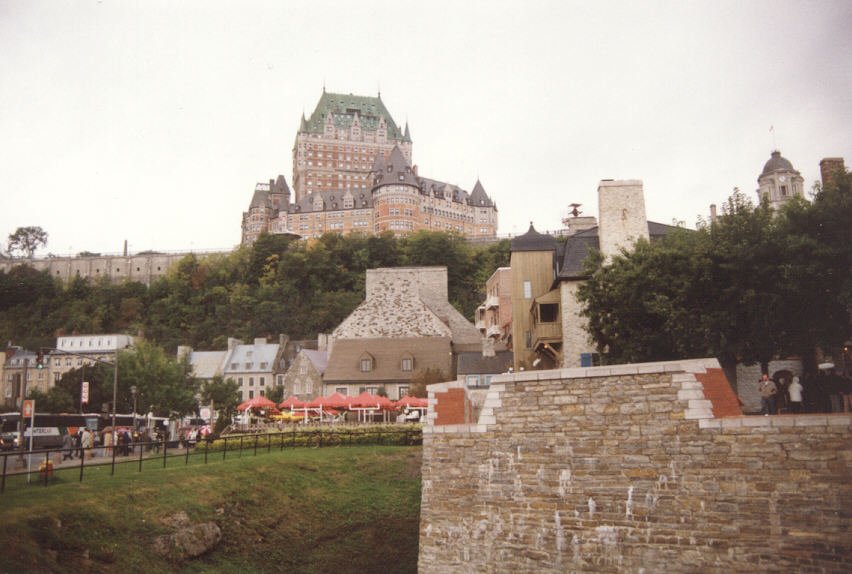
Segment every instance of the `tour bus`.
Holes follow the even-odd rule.
[[[80,428],[85,427],[95,431],[100,431],[112,424],[112,415],[101,413],[73,413],[53,414],[36,412],[34,428],[30,428],[30,419],[26,417],[23,440],[23,447],[28,449],[30,436],[34,437],[32,449],[56,448],[62,446],[62,435],[70,429],[75,433]],[[19,430],[20,412],[10,412],[0,414],[3,434],[10,433],[17,433]],[[129,414],[115,414],[115,420],[116,426],[133,426],[133,416]],[[137,416],[137,420],[143,417]]]

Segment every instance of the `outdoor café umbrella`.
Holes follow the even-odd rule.
[[[253,409],[262,408],[266,409],[273,408],[276,406],[274,402],[264,396],[259,396],[245,401],[237,406],[237,410],[242,411],[249,409]]]
[[[424,408],[428,407],[428,399],[425,398],[413,397],[406,395],[396,401],[395,405],[399,408]]]
[[[306,404],[306,403],[298,399],[295,395],[291,395],[289,398],[279,404],[279,408],[284,409],[288,409],[303,408]]]

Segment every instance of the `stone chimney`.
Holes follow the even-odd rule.
[[[494,340],[490,337],[486,337],[482,339],[482,357],[495,357],[495,349]]]
[[[317,347],[319,351],[325,351],[329,350],[329,334],[318,334],[317,343],[318,347]]]
[[[229,337],[227,341],[227,350],[230,351],[234,350],[236,346],[241,345],[242,341],[238,339],[231,337]]]
[[[836,157],[834,158],[825,158],[820,161],[820,168],[822,187],[824,188],[830,184],[837,175],[845,174],[844,158],[840,157]]]
[[[649,235],[644,201],[643,184],[642,180],[601,180],[598,189],[599,225],[599,235],[600,249],[604,256],[608,259],[619,253],[621,249],[625,248],[629,249],[639,238],[649,239]]]
[[[259,337],[254,339],[253,344],[256,345],[264,345],[267,343],[267,339],[264,337]]]
[[[717,220],[717,206],[714,204],[710,204],[710,220],[711,224],[715,223]]]

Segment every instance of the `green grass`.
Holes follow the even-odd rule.
[[[7,482],[7,492],[0,497],[0,540],[4,541],[0,561],[0,572],[154,572],[158,571],[243,573],[250,572],[416,572],[420,497],[420,447],[359,446],[344,448],[266,450],[230,455],[224,462],[211,453],[209,465],[196,455],[187,466],[182,458],[169,460],[164,470],[160,461],[147,461],[141,474],[136,463],[119,465],[113,477],[108,466],[86,468],[84,481],[79,483],[79,469],[58,469],[49,487],[40,486],[35,473],[33,484]],[[150,552],[154,537],[172,532],[161,520],[182,509],[194,521],[215,521],[222,530],[222,542],[208,554],[182,564],[172,564]]]

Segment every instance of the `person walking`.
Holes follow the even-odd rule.
[[[803,413],[803,387],[800,382],[800,378],[798,376],[794,376],[788,388],[788,393],[790,401],[790,413]]]
[[[772,414],[776,414],[776,402],[777,388],[774,382],[768,376],[765,372],[761,377],[761,378],[758,384],[761,397],[761,413],[765,416]]]
[[[69,460],[73,459],[74,453],[74,439],[71,434],[70,430],[66,430],[63,436],[62,441],[62,461]]]

